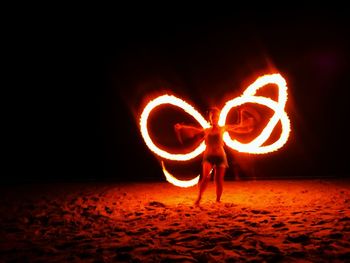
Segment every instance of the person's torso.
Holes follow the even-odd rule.
[[[214,155],[218,156],[225,155],[223,137],[223,133],[224,129],[225,128],[217,126],[219,127],[211,127],[205,130],[205,139],[206,149],[205,154],[208,155]]]

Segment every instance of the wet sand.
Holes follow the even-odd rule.
[[[155,183],[75,183],[65,184],[61,183],[13,186],[1,186],[0,203],[0,262],[350,262],[350,180],[314,179],[316,180],[283,180],[237,181],[225,182],[222,203],[215,203],[215,187],[213,181],[209,184],[200,207],[193,206],[197,193],[197,186],[189,188],[176,187],[167,182]]]

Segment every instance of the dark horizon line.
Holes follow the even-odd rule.
[[[169,183],[163,178],[159,179],[151,178],[139,178],[132,180],[123,180],[116,178],[109,177],[107,178],[90,178],[92,177],[83,179],[81,178],[70,179],[64,178],[66,179],[61,179],[43,180],[42,178],[37,180],[23,180],[1,181],[0,185],[23,184],[42,184],[61,183],[65,184],[66,183],[162,183],[164,182]],[[316,176],[314,175],[304,176],[306,175],[298,176],[269,176],[271,177],[265,176],[257,176],[255,177],[251,176],[247,177],[243,177],[238,179],[230,177],[226,178],[225,181],[253,181],[276,180],[296,180],[329,179],[350,179],[349,175],[343,174],[336,174],[330,175],[320,175]]]

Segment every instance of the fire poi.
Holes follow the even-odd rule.
[[[256,154],[264,154],[278,150],[287,142],[290,132],[290,120],[285,110],[285,106],[287,99],[287,85],[285,79],[279,74],[272,74],[259,77],[244,91],[242,95],[227,101],[220,112],[218,125],[222,126],[226,125],[226,120],[229,112],[234,108],[249,103],[259,104],[270,108],[274,113],[259,135],[257,135],[254,139],[247,143],[243,143],[231,137],[227,131],[223,133],[223,140],[228,147],[238,152]],[[143,111],[140,118],[140,128],[142,136],[146,144],[151,151],[160,157],[168,160],[179,161],[188,161],[203,153],[206,148],[204,140],[193,150],[187,153],[177,154],[171,153],[159,148],[153,141],[150,136],[148,129],[148,119],[150,114],[153,110],[161,105],[168,104],[178,107],[190,115],[205,129],[212,127],[199,112],[192,106],[183,100],[172,95],[164,94],[153,99],[148,102]],[[196,185],[199,179],[199,175],[193,179],[189,180],[181,180],[177,179],[167,171],[162,160],[162,166],[163,172],[168,182],[180,187],[188,187]],[[277,102],[271,99],[266,97],[256,95],[257,91],[268,84],[275,84],[278,89],[278,97]],[[273,130],[280,121],[282,129],[278,139],[270,144],[265,144],[270,137]]]

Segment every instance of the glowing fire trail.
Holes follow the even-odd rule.
[[[193,179],[189,180],[180,180],[176,178],[167,171],[164,165],[164,164],[163,160],[161,163],[162,165],[162,169],[167,181],[173,184],[173,185],[186,188],[186,187],[190,187],[195,185],[198,183],[200,176],[201,175],[199,175]]]
[[[286,82],[280,74],[273,74],[260,77],[245,90],[242,96],[227,101],[220,113],[219,122],[220,127],[225,125],[227,116],[231,109],[246,103],[254,103],[266,106],[275,112],[264,129],[255,139],[248,143],[243,143],[231,138],[228,132],[223,133],[223,139],[227,146],[237,151],[256,154],[262,154],[278,150],[287,142],[290,132],[290,121],[284,109],[287,99],[287,87]],[[174,96],[168,95],[162,95],[150,101],[144,109],[141,115],[140,122],[141,133],[147,146],[156,154],[161,157],[166,159],[178,161],[185,161],[190,160],[196,157],[204,151],[206,147],[204,141],[194,150],[188,153],[182,154],[173,154],[165,151],[156,146],[150,137],[147,126],[148,122],[148,118],[152,110],[161,105],[166,104],[170,104],[180,108],[189,114],[200,123],[203,129],[209,128],[210,124],[203,118],[201,114],[197,111],[188,103]],[[278,88],[278,99],[277,101],[261,96],[255,96],[257,90],[268,84],[276,84]],[[167,180],[171,183],[177,186],[184,187],[192,186],[198,183],[199,176],[191,180],[183,181],[177,179],[166,170],[162,161],[162,168]],[[282,131],[278,140],[271,144],[262,146],[270,136],[279,121],[281,121]]]
[[[247,88],[241,97],[235,98],[227,102],[220,113],[219,124],[221,126],[225,125],[228,112],[234,107],[236,107],[246,103],[255,103],[263,105],[273,110],[274,114],[262,132],[253,140],[247,144],[241,143],[236,140],[232,140],[227,132],[224,133],[223,138],[227,146],[228,146],[237,151],[256,154],[261,154],[275,151],[282,147],[286,142],[289,136],[290,130],[290,121],[284,109],[285,104],[287,100],[287,89],[286,82],[280,74],[273,74],[271,75],[266,75],[259,78]],[[278,102],[273,101],[271,99],[259,96],[255,96],[257,90],[268,84],[276,84],[278,87]],[[271,145],[261,146],[270,136],[273,130],[279,121],[281,121],[282,127],[282,131],[279,139]]]
[[[184,101],[174,96],[168,95],[163,95],[149,102],[143,111],[141,115],[140,122],[141,132],[147,146],[156,154],[166,159],[180,161],[186,161],[195,158],[205,150],[205,144],[203,141],[194,151],[184,154],[173,154],[165,151],[156,146],[150,137],[148,131],[147,124],[149,115],[152,110],[157,107],[164,104],[170,104],[178,107],[182,109],[196,119],[203,128],[209,128],[210,126],[208,122],[203,118],[201,114],[197,111],[190,105]]]

